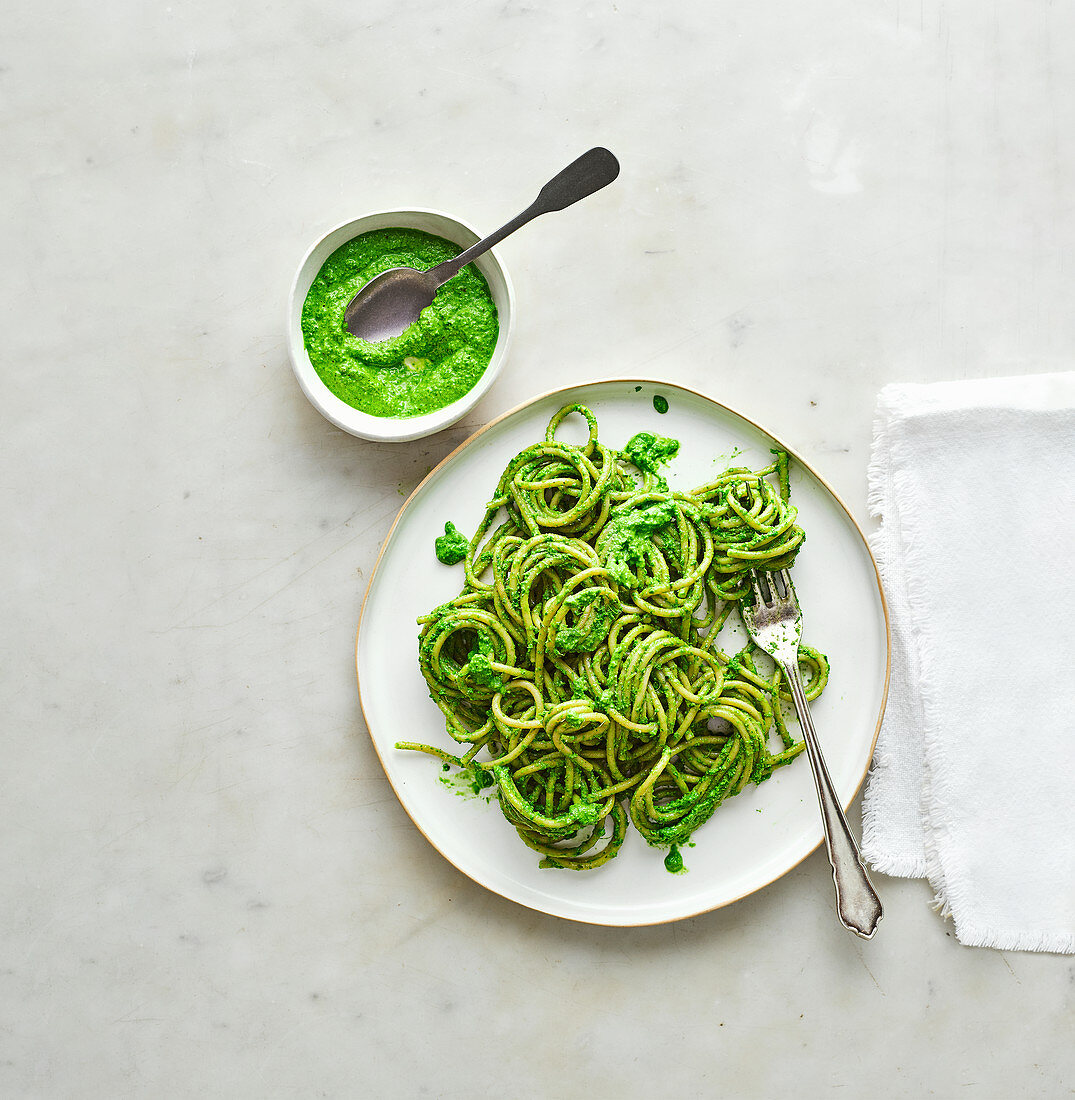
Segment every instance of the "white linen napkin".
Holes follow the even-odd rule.
[[[1075,373],[926,385],[889,385],[880,394],[869,478],[871,512],[883,522],[872,542],[888,598],[893,645],[889,699],[864,800],[863,853],[872,865],[886,874],[928,878],[961,943],[1009,949],[1075,953]]]

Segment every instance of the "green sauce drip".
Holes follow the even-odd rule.
[[[670,873],[678,874],[684,872],[685,870],[681,853],[676,845],[672,845],[664,860],[665,869]]]
[[[653,406],[656,411],[661,414],[667,413],[669,406],[667,399],[661,395],[655,395],[653,399]]]
[[[449,520],[445,525],[445,533],[435,539],[435,551],[437,559],[442,563],[450,566],[456,564],[465,558],[468,547],[468,541]]]
[[[353,336],[343,323],[344,310],[357,291],[373,277],[393,267],[406,266],[425,270],[458,254],[462,249],[448,241],[415,229],[389,228],[363,234],[346,243],[331,254],[314,279],[303,306],[301,322],[305,346],[314,369],[330,391],[351,407],[378,417],[407,418],[438,410],[463,397],[481,379],[491,359],[499,331],[497,312],[487,282],[472,263],[442,286],[417,322],[396,338],[373,344]]]

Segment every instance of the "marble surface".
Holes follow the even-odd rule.
[[[2,421],[3,722],[0,966],[0,1094],[12,1097],[222,1096],[648,1097],[653,1095],[1058,1097],[1075,1091],[1075,964],[1070,958],[961,948],[931,905],[925,884],[878,877],[888,914],[874,942],[854,942],[834,921],[828,867],[820,853],[745,902],[677,924],[624,930],[576,925],[522,909],[477,887],[444,861],[412,826],[386,783],[362,721],[353,676],[354,628],[376,552],[407,492],[471,430],[540,390],[586,378],[645,373],[698,388],[766,423],[813,462],[865,523],[865,472],[875,394],[882,384],[1071,367],[1075,79],[1071,7],[1002,0],[739,5],[474,1],[449,7],[426,0],[269,4],[21,3],[0,12],[1,288],[5,302]],[[593,143],[612,147],[624,169],[610,190],[526,229],[500,247],[519,296],[516,342],[504,376],[463,424],[415,445],[369,445],[332,428],[306,403],[289,370],[282,334],[287,287],[303,250],[329,225],[385,205],[437,206],[490,229],[516,212],[542,180]]]

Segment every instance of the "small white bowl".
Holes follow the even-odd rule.
[[[341,224],[323,236],[306,252],[295,276],[288,301],[287,340],[292,365],[300,387],[316,409],[331,422],[354,436],[374,441],[401,442],[416,439],[445,429],[466,414],[485,394],[498,376],[508,351],[514,324],[514,291],[506,271],[492,249],[473,262],[487,281],[498,315],[499,333],[489,365],[473,388],[447,407],[419,416],[400,418],[376,417],[351,407],[330,391],[321,380],[310,361],[303,339],[301,320],[303,306],[313,280],[332,252],[360,234],[384,228],[411,228],[439,236],[466,249],[481,238],[469,225],[431,208],[378,211]]]

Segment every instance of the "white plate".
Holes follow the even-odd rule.
[[[462,566],[445,567],[434,558],[434,540],[449,519],[468,535],[475,530],[504,467],[517,451],[543,438],[548,419],[564,404],[580,401],[596,412],[601,442],[618,449],[640,429],[675,438],[682,444],[667,473],[672,488],[687,489],[703,483],[730,464],[762,467],[771,463],[770,447],[786,447],[754,424],[708,398],[669,383],[641,380],[593,382],[541,396],[484,427],[431,472],[405,503],[385,543],[371,579],[361,617],[356,652],[361,701],[370,733],[388,778],[407,813],[430,842],[461,871],[493,892],[545,913],[600,925],[642,925],[680,919],[726,905],[768,884],[799,863],[823,840],[819,812],[807,760],[802,758],[722,805],[682,852],[687,873],[671,874],[663,868],[663,850],[649,847],[632,828],[617,858],[590,872],[538,868],[538,855],[523,845],[494,802],[460,795],[442,782],[441,765],[430,755],[394,749],[398,739],[454,747],[416,665],[417,616],[456,596],[463,583]],[[889,642],[886,611],[875,565],[860,529],[828,486],[792,452],[792,496],[807,538],[793,569],[808,641],[831,658],[832,676],[824,694],[811,708],[840,802],[848,806],[866,774],[887,692]],[[586,438],[581,417],[570,417],[557,435],[577,443]],[[657,414],[651,401],[656,393],[668,398],[668,413]]]

